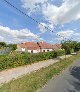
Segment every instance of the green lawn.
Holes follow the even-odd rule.
[[[44,68],[28,75],[24,75],[23,77],[19,78],[8,83],[3,85],[3,86],[0,87],[0,92],[35,92],[46,84],[48,80],[49,80],[56,75],[57,75],[67,67],[73,63],[73,60],[78,59],[80,56],[80,55],[76,55],[78,56],[73,56],[69,58],[65,61],[66,60],[63,60],[59,62],[49,66],[50,67]]]

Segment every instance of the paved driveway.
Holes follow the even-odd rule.
[[[67,69],[61,74],[56,78],[49,81],[47,85],[42,89],[41,88],[40,92],[80,92],[80,60],[78,60],[72,65],[73,66]]]

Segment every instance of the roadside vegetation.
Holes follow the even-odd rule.
[[[65,50],[65,54],[70,54],[76,52],[80,50],[80,42],[74,41],[69,41],[71,40],[67,41],[63,41],[61,42],[62,46],[62,50],[63,48]]]
[[[32,54],[26,53],[21,53],[15,52],[15,51],[10,54],[6,55],[0,55],[0,71],[6,69],[14,68],[20,66],[30,64],[41,61],[55,58],[58,56],[60,56],[65,54],[65,51],[63,50],[59,50],[57,51],[48,52],[46,53],[47,52],[43,53]]]
[[[58,56],[66,55],[67,54],[71,54],[71,53],[79,51],[80,47],[80,42],[72,41],[65,41],[60,43],[62,43],[62,50],[58,50],[50,52],[46,52],[34,54],[27,53],[23,52],[25,53],[21,52],[17,52],[15,51],[17,47],[16,44],[7,44],[4,42],[0,42],[0,48],[7,48],[5,47],[11,48],[11,53],[9,54],[0,55],[0,71],[7,69],[14,68],[16,67],[25,65],[30,64],[41,61],[55,58]]]
[[[37,91],[45,85],[49,80],[53,78],[57,75],[59,74],[66,68],[73,63],[74,60],[80,59],[80,54],[73,56],[68,58],[68,60],[67,58],[65,62],[65,59],[60,61],[61,62],[58,62],[45,68],[42,68],[42,69],[30,74],[22,76],[22,77],[15,80],[10,81],[10,82],[5,84],[0,87],[0,92],[36,92]]]
[[[4,42],[0,42],[0,49],[3,49],[9,47],[7,48],[11,48],[12,52],[13,51],[17,49],[17,45],[15,44],[7,44]]]

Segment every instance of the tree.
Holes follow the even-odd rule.
[[[74,41],[64,41],[62,44],[62,48],[65,49],[66,54],[70,54],[72,50],[73,51],[75,52],[80,50],[80,42]]]
[[[0,49],[2,47],[6,47],[6,43],[4,42],[0,42]]]
[[[62,44],[62,49],[66,50],[65,51],[65,54],[70,54],[71,46],[70,41],[64,41]]]
[[[17,49],[17,45],[15,44],[8,44],[8,48],[9,46],[12,50],[16,50]]]
[[[75,51],[79,51],[80,49],[80,42],[77,42],[77,43],[75,47]]]

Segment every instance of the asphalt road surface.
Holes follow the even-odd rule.
[[[57,77],[54,79],[50,80],[46,86],[39,91],[42,92],[80,92],[80,60],[76,60],[78,61],[74,61],[76,62],[70,67],[63,72],[61,73],[63,74],[61,74]]]

